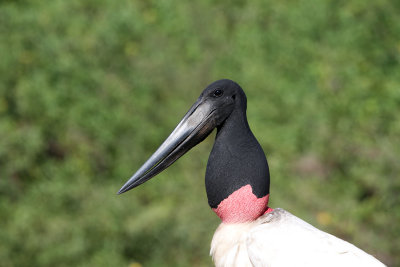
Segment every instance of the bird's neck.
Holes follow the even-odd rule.
[[[226,223],[236,223],[250,221],[254,220],[265,213],[268,209],[269,191],[269,173],[267,161],[261,147],[251,131],[248,124],[246,116],[245,109],[235,109],[222,125],[218,129],[216,139],[207,165],[206,178],[206,187],[209,204],[219,217]]]

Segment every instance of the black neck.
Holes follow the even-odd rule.
[[[209,205],[213,208],[216,208],[220,202],[238,189],[246,185],[251,185],[253,192],[258,198],[266,196],[269,192],[269,171],[267,161],[264,153],[261,147],[251,131],[246,118],[246,104],[244,98],[244,103],[238,102],[234,110],[224,123],[218,127],[215,142],[208,161],[206,173],[206,187]]]

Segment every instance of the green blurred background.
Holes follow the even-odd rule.
[[[0,266],[212,266],[208,247],[219,220],[208,206],[204,186],[205,166],[213,141],[210,137],[167,170],[141,187],[120,196],[115,193],[167,136],[205,87],[216,79],[229,78],[238,82],[247,93],[249,123],[269,158],[271,177],[271,206],[283,208],[322,229],[354,243],[390,266],[400,266],[400,154],[400,2],[387,0],[368,1],[362,0],[254,1],[94,0],[2,1],[0,8]]]

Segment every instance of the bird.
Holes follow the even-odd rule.
[[[214,82],[207,86],[176,127],[161,145],[121,188],[118,194],[126,192],[144,183],[167,168],[192,148],[201,142],[216,128],[216,137],[206,166],[205,183],[208,203],[211,208],[220,218],[221,222],[212,239],[210,254],[216,266],[269,266],[273,267],[292,266],[386,266],[369,254],[341,239],[318,229],[281,208],[272,208],[268,206],[269,199],[270,179],[269,167],[264,151],[251,130],[246,116],[247,104],[246,95],[239,84],[229,79],[222,79]]]

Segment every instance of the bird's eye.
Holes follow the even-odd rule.
[[[213,94],[215,97],[219,97],[223,95],[223,90],[220,89],[216,89]]]

